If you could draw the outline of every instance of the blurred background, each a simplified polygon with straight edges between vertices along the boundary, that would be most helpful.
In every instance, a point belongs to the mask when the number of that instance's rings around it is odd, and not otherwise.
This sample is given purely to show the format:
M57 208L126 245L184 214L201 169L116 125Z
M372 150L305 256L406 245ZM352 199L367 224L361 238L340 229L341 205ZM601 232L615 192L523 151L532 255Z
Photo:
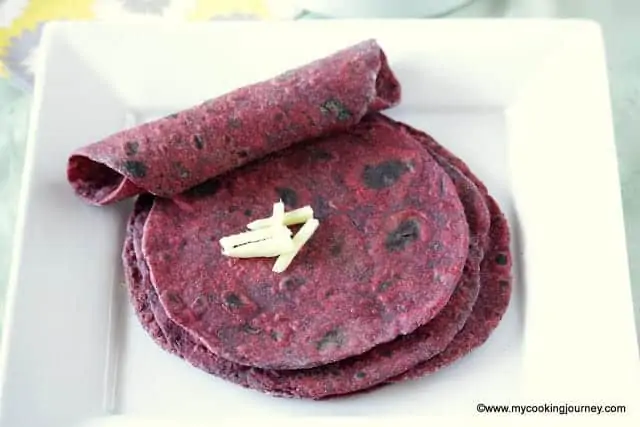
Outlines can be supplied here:
M584 18L597 21L602 27L606 44L619 164L637 329L640 337L640 263L634 263L640 253L640 0L306 0L0 0L0 320L2 316L16 212L17 196L21 186L21 176L33 79L33 69L43 26L48 22L57 20L74 21L166 20L177 21L330 19L351 18L413 18L436 19L467 18Z

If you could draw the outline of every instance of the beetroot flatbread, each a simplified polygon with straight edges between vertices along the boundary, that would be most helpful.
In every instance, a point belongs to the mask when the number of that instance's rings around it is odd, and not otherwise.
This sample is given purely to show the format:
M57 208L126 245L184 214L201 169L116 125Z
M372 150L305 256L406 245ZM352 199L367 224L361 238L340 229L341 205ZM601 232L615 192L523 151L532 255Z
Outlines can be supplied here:
M322 398L349 393L375 385L373 378L380 377L382 372L394 372L386 369L385 363L377 364L375 355L383 354L390 360L405 352L402 345L397 352L382 350L393 346L400 341L409 342L423 330L428 330L430 323L418 329L414 334L380 346L363 355L325 366L301 371L279 371L255 369L233 363L216 356L200 345L185 331L169 319L160 304L148 278L140 284L140 276L128 274L131 294L138 294L132 301L146 300L148 292L149 303L137 311L142 323L158 343L203 370L239 384L280 396ZM487 198L492 216L491 239L487 239L487 233L471 233L469 259L481 258L482 247L489 251L483 265L483 293L468 324L445 351L387 382L393 382L420 377L435 371L457 360L484 342L499 322L508 305L511 291L511 256L509 252L509 232L507 223L494 200L487 195L486 189L461 160L455 157L426 134L386 118L380 117L393 125L399 125L420 140L452 178L465 208L465 214L472 230L488 228L487 207L478 208L478 198ZM127 242L125 246L125 267L126 272L146 270L144 260L129 257L133 230L138 229L136 237L139 246L146 213L137 212L131 219L138 218L135 227L129 226ZM459 172L456 180L456 167L466 171L465 175L478 184L485 195L471 191ZM450 298L450 304L455 304L458 289ZM165 332L165 336L157 336L158 326ZM156 327L148 328L150 315ZM438 316L430 324L437 324ZM428 351L423 358L430 359ZM441 312L445 316L448 306ZM439 331L433 327L436 337ZM403 366L392 362L391 366Z
M143 287L136 284L130 290L149 295L149 305L144 308L147 313L151 311L172 346L171 351L184 358L192 364L208 372L234 382L275 395L318 399L328 396L353 392L377 384L442 351L463 325L473 306L479 289L479 264L482 254L477 242L485 240L489 226L489 215L481 195L472 183L456 170L450 167L441 159L443 167L448 171L465 206L465 214L469 220L471 237L470 253L462 280L446 306L434 319L411 334L379 346L362 355L329 365L310 369L291 371L281 371L254 369L232 363L215 355L197 343L191 335L170 320L164 311L147 276L143 280ZM136 226L128 235L128 241L133 239L138 247L142 234L142 226L147 213L138 210L132 219ZM137 264L142 271L147 270L143 259L126 258L125 263ZM144 201L138 201L137 206L143 205ZM141 278L134 279L139 283Z
M460 277L468 255L469 233L464 210L451 179L413 138L400 135L376 117L369 117L353 130L306 146L296 147L232 173L210 189L214 193L187 197L179 203L164 199L157 199L144 226L143 253L161 302L170 318L202 341L215 354L238 363L262 368L285 369L309 368L358 355L401 334L407 334L435 317L448 301ZM290 208L311 204L322 224L283 276L271 272L273 259L236 260L222 256L217 239L243 229L251 218L270 215L271 203L280 196Z
M69 158L67 170L68 179L76 194L90 204L105 205L145 192L166 197L174 196L198 184L293 144L326 134L346 130L358 123L366 113L382 110L398 103L400 99L400 86L388 65L384 52L374 40L368 40L263 82L244 87L179 113L117 133L74 152Z

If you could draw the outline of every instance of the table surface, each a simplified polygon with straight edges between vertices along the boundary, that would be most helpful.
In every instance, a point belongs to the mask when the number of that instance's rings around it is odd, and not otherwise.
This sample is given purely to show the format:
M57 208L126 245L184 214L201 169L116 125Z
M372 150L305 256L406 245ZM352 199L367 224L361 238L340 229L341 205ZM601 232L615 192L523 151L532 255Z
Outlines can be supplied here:
M207 20L216 19L258 19L269 15L287 18L302 15L290 8L269 9L270 0L193 0L192 9L182 10L173 4L190 3L167 0L80 0L72 2L68 0L0 0L0 59L6 67L0 62L0 204L0 299L0 320L4 313L3 309L16 213L17 197L20 188L30 99L30 81L29 69L40 32L38 23L50 19L116 19L119 13L144 13L161 14L168 19ZM637 143L640 137L640 42L640 0L478 0L470 6L449 15L455 17L527 17L588 18L599 22L602 27L606 44L623 202L637 333L640 344L640 263L631 262L640 255L640 144ZM58 4L70 10L60 16L59 9L45 7ZM313 13L305 13L302 17L313 18ZM93 3L93 11L83 10ZM292 2L283 0L279 5Z

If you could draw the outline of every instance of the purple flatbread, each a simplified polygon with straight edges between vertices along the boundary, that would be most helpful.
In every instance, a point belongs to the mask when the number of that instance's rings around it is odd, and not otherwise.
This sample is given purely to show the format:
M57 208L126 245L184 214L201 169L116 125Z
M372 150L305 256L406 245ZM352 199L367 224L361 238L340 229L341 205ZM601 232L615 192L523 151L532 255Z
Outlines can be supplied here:
M374 40L367 40L262 82L246 86L178 113L119 132L77 150L68 158L67 179L76 194L86 202L97 205L109 204L146 192L165 197L172 197L209 179L300 142L331 133L346 130L358 123L366 113L377 111L396 105L400 100L400 86L389 66L384 52Z
M338 394L346 394L375 385L442 351L462 326L470 312L477 296L479 285L479 263L483 253L478 243L486 240L489 226L489 215L481 195L472 183L456 170L439 159L456 186L457 191L463 202L470 227L471 236L470 253L462 280L446 306L437 317L411 334L379 346L363 355L332 364L311 369L294 371L280 371L256 369L249 369L244 366L233 364L216 356L197 344L190 334L168 319L157 299L148 278L143 286L151 296L149 307L167 338L173 345L172 351L205 371L228 378L234 373L234 382L272 394L317 399ZM136 240L140 240L141 230L134 230ZM139 259L140 269L145 270L144 260Z
M347 133L297 146L225 176L210 192L180 200L157 199L145 224L142 247L154 287L169 317L204 343L213 353L240 364L271 369L299 369L323 365L361 354L376 346L407 334L434 318L449 300L461 276L469 251L469 227L454 183L432 157L410 135L401 133L376 116L369 116ZM283 275L273 274L273 259L236 260L222 255L217 240L244 229L251 218L269 216L272 204L279 196L290 209L311 204L322 225Z
M484 205L474 220L473 210L468 208L478 198L466 196L460 192L460 179L456 180L454 174L459 169L478 186L489 204L492 216L491 239L487 239L487 233L472 234L470 241L470 257L481 256L483 247L490 251L482 266L484 298L479 297L474 311L476 315L463 330L467 338L462 331L444 352L410 369L405 373L387 381L392 382L421 377L453 362L483 343L497 325L508 305L511 289L511 256L509 252L509 236L508 225L494 200L488 197L486 188L469 170L466 164L439 145L428 135L404 125L385 118L394 125L400 125L422 142L442 167L453 179L465 207L465 213L470 220L470 227L488 227L487 209ZM194 365L208 372L247 387L255 388L274 395L319 398L337 396L367 388L376 389L374 377L358 375L358 371L349 370L351 359L329 365L302 371L276 371L250 368L233 363L214 355L202 346L197 344L192 337L167 317L147 277L146 283L139 284L140 280L139 275L134 278L138 285L129 288L138 291L147 289L151 301L139 315L144 325L149 323L146 313L153 312L153 319L165 333L161 337L151 334L158 343L166 349L166 343L170 342L169 349ZM136 268L128 267L126 271L144 270L146 266L143 262L125 256L125 268L127 263L142 264ZM371 351L353 359L367 359L367 355L373 355L376 351ZM392 358L402 352L402 348L396 353L385 353ZM137 238L139 242L143 220L138 222L140 229ZM129 226L127 243L134 233ZM457 290L451 298L450 303L455 301ZM430 357L427 352L423 360ZM378 347L388 346L393 342Z

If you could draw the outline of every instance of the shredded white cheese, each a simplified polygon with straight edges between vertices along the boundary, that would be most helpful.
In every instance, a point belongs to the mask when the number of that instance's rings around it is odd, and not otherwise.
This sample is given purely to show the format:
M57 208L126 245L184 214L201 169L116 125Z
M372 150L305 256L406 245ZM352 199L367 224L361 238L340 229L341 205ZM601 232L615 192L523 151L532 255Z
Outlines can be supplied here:
M314 213L310 205L285 213L284 218L281 222L275 216L275 215L269 218L264 218L256 220L248 224L247 228L251 230L256 230L269 227L274 224L282 224L286 226L301 224L312 218Z
M223 254L230 257L241 258L270 257L275 257L293 250L294 246L292 239L288 236L282 234L278 236L244 245L235 247L224 251Z
M280 273L284 272L288 267L300 250L316 231L319 225L319 221L314 218L307 220L293 238L293 250L287 253L280 254L277 259L272 269L273 272Z
M274 204L273 206L271 224L273 226L279 226L284 225L284 223L285 209L284 204L281 199L280 201Z
M272 216L254 221L247 225L248 231L224 237L219 240L223 255L236 258L278 257L272 269L275 273L281 273L286 270L300 250L315 232L319 225L319 221L313 217L313 210L309 205L286 213L282 199L273 205ZM291 230L286 226L304 223L293 239Z
M284 235L289 238L292 234L291 230L284 226L280 226L276 227L272 227L249 231L225 237L219 240L219 242L224 251L227 252L231 249L237 246L244 245L257 242L281 235Z

